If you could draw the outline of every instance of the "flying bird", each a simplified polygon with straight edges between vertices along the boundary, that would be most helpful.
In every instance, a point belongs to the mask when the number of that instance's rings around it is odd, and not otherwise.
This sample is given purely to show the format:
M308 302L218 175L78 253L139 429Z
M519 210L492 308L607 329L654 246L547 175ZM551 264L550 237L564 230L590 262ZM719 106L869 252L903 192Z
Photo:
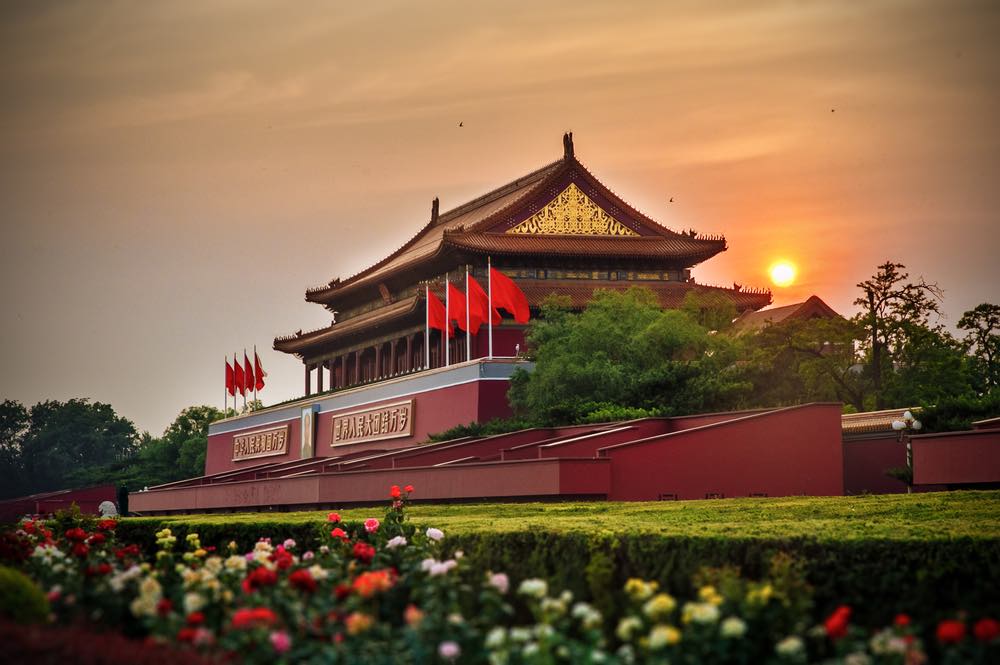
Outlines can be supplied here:
M464 123L463 121L460 121L459 125L457 126L462 127L463 127Z
M672 197L670 197L669 202L672 203L674 202L674 198Z

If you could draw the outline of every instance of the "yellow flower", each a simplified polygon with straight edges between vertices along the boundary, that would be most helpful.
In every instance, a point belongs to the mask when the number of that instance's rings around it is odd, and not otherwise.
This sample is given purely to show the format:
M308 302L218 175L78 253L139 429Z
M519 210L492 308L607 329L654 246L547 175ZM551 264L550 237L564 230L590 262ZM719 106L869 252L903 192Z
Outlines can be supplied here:
M194 551L194 555L197 557L202 557L206 556L207 552L206 550L199 547L199 548Z
M648 645L650 649L657 650L669 645L677 644L681 639L681 633L677 628L667 625L656 625L651 631L648 640Z
M348 633L352 635L356 635L366 631L370 628L373 622L372 617L366 614L358 612L354 612L345 619L345 623Z
M658 588L658 583L654 581L648 582L638 578L630 578L626 583L624 589L633 601L642 601L646 600L652 596Z
M722 604L723 598L717 591L714 586L709 585L702 587L699 591L699 598L703 601L717 606Z
M643 612L654 621L666 619L669 615L676 607L676 602L673 597L665 593L660 593L651 598L643 607Z
M767 604L773 595L773 587L769 584L765 584L765 585L751 589L747 595L748 604L762 606Z

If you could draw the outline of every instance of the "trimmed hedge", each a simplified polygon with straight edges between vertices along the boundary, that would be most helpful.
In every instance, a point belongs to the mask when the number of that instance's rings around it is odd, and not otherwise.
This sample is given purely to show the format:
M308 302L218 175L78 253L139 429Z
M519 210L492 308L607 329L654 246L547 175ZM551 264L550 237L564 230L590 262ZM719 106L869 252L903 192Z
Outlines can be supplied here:
M578 598L589 600L608 615L625 602L620 591L628 577L658 580L667 590L681 597L689 596L692 576L703 567L735 566L752 579L764 575L774 554L784 552L801 562L808 581L814 588L817 617L844 603L853 606L858 623L870 626L884 625L900 611L936 620L963 609L977 616L1000 616L1000 540L964 538L933 540L856 539L837 541L802 538L728 538L629 533L552 532L536 529L517 532L448 532L447 542L452 550L461 550L481 570L505 571L515 579L544 576L557 588L571 589ZM325 523L287 523L275 520L252 522L193 522L147 518L125 520L119 527L119 538L152 550L156 531L168 525L181 542L190 531L198 533L203 544L223 549L232 540L245 552L263 535L277 542L293 537L302 549L318 547L320 534L331 528Z

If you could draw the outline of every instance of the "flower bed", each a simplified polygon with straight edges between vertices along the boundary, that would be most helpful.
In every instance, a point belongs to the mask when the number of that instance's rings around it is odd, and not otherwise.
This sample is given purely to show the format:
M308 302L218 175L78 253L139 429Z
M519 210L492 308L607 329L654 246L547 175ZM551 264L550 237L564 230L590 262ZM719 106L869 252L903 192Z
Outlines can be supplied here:
M290 538L278 542L261 536L252 547L204 545L196 532L180 537L167 527L155 533L155 548L149 556L137 544L118 541L116 521L65 516L53 522L23 521L16 532L3 535L3 555L29 574L46 593L54 621L120 626L121 633L239 662L598 663L748 663L767 662L922 663L929 656L941 662L1000 662L1000 624L986 616L964 616L957 607L948 620L925 625L905 615L884 617L887 626L873 632L852 624L852 608L845 605L826 616L813 617L812 594L800 561L780 554L771 558L759 579L743 578L735 568L706 568L692 575L685 595L667 593L656 582L632 577L618 593L623 601L604 611L539 577L514 578L502 570L486 571L471 564L445 532L435 528L417 529L407 520L406 507L412 487L390 489L391 504L383 517L347 523L331 512L321 540L308 549ZM597 568L567 572L593 580L610 579Z

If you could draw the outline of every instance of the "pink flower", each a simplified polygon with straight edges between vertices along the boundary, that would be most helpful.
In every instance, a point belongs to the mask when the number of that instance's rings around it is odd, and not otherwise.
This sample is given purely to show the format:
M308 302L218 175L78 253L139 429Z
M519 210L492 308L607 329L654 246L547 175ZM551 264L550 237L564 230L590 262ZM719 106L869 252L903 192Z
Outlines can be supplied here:
M369 518L365 520L364 525L365 530L369 533L374 533L378 530L380 526L380 522L375 518Z
M338 527L333 529L330 534L332 538L336 538L342 540L346 542L348 539L346 532L342 529Z
M286 550L294 549L296 546L296 542L293 538L289 538L284 541L283 546Z
M333 523L337 523L341 521L340 515L336 512L332 512L328 514L328 521Z
M270 633L269 640L276 653L282 654L287 652L291 647L291 639L288 633L284 631L274 631Z
M455 660L461 653L461 648L455 641L445 641L440 644L438 650L440 657L446 660Z
M498 590L502 594L506 594L509 589L509 579L507 575L503 573L497 573L490 576L489 580L489 584Z

